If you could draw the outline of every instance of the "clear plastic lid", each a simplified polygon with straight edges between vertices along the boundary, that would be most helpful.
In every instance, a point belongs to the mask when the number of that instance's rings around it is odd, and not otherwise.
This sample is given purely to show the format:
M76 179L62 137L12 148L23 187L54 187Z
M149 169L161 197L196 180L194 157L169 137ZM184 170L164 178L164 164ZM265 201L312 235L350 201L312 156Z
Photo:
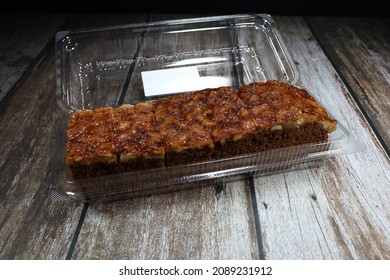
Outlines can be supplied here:
M153 99L165 94L172 94L228 85L235 87L252 82L271 80L278 80L294 84L300 79L298 72L269 15L236 15L163 21L144 24L133 24L93 29L61 31L56 34L57 78L57 96L59 106L68 113L80 109L88 109L105 106L116 106L126 103L131 104Z
M190 92L207 88L226 86L236 87L254 82L277 80L293 84L299 84L299 74L276 28L271 16L264 14L250 14L195 18L154 22L145 24L133 24L92 29L60 31L56 35L57 85L57 98L59 106L68 114L76 110L137 103L154 99L171 94ZM52 198L57 201L70 201L99 198L121 198L162 192L221 182L248 174L266 174L319 164L326 158L345 152L353 152L353 141L344 126L339 123L336 131L331 134L328 142L309 144L193 164L188 164L86 179L74 180L65 164L66 126L66 118L58 124L56 136L55 156L52 166L53 179L51 184Z

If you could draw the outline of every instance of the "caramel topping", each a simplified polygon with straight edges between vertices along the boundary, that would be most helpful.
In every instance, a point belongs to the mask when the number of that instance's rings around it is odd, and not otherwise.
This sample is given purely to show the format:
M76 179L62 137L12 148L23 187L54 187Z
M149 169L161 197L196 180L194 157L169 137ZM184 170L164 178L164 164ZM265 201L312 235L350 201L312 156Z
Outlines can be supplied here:
M134 106L130 105L124 105L114 110L113 119L113 131L115 147L115 152L120 155L132 155L129 157L150 157L155 155L164 154L161 137L157 125L155 117L152 111L152 105L147 103L141 103Z
M123 105L118 108L105 107L92 110L77 111L69 117L68 128L67 156L66 160L68 164L90 164L96 162L116 163L117 159L124 161L141 157L154 157L163 158L166 151L178 152L188 149L208 147L212 148L216 142L224 142L228 140L237 141L246 135L261 130L279 130L289 126L300 126L310 122L320 123L329 134L337 128L337 122L316 101L306 90L284 83L276 81L269 81L261 83L254 83L242 86L235 91L230 87L223 87L203 90L185 94L180 94L134 105Z
M230 87L222 87L215 90L210 90L207 103L212 107L212 114L210 117L213 122L210 126L210 132L214 142L224 141L228 139L236 140L241 139L243 135L255 132L255 125L243 103L235 92L234 93Z
M191 94L185 94L162 98L153 102L153 104L157 121L164 143L165 149L178 151L190 148L197 148L205 146L213 147L213 143L207 128L207 124L204 113L208 111L207 104L207 95L202 91Z
M68 124L68 129L67 133L68 137L67 148L67 163L70 164L76 163L85 164L90 164L96 161L115 162L114 148L114 144L112 136L112 108L108 107L106 107L93 110L77 111L70 116Z
M284 83L277 81L268 81L263 83L254 83L242 86L238 88L237 92L239 96L244 103L254 119L256 124L259 129L267 129L279 125L283 126L300 125L309 122L315 122L322 123L324 127L330 133L336 129L336 122L316 101L306 90Z

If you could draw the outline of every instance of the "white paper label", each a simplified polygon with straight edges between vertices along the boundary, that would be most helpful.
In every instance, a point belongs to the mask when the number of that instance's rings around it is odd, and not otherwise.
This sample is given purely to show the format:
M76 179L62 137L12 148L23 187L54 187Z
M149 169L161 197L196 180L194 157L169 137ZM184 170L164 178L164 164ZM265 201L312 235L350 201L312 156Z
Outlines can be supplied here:
M225 85L229 85L229 80L223 77L214 76L210 77L200 77L196 66L190 66L188 67L184 67L168 69L147 71L141 72L145 96L150 96L185 92L217 87Z

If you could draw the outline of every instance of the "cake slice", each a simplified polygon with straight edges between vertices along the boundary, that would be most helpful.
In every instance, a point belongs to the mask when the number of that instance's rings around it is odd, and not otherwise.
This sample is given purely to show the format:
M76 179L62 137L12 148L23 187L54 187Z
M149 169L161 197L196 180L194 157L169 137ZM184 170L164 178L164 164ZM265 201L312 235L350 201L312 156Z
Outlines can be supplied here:
M115 153L112 129L112 107L104 107L94 110L82 110L74 112L69 118L67 130L67 135L68 139L66 149L66 163L70 168L74 178L92 177L113 172L116 167L117 158Z
M205 90L207 97L207 103L212 109L211 114L207 116L209 123L210 134L213 141L214 147L212 155L213 158L219 158L238 155L250 152L252 151L252 139L256 130L255 124L244 104L240 99L237 94L233 91L231 87L221 87L219 88Z
M152 103L139 103L135 105L123 105L113 110L113 137L115 148L115 152L118 157L118 163L117 172L124 172L164 166L164 155L165 153L160 133L157 127L157 123L152 110L153 108Z
M207 96L203 91L189 94L182 94L166 97L153 101L154 112L156 117L159 129L163 140L165 152L165 164L168 166L184 163L203 161L211 159L211 151L214 145L210 135L206 116L209 111L207 107Z
M336 120L331 117L306 90L289 84L277 81L268 81L260 83L253 83L239 87L237 90L238 95L250 113L256 125L256 133L254 139L254 145L257 151L261 151L311 143L325 143L328 139L328 134L334 131L337 126Z

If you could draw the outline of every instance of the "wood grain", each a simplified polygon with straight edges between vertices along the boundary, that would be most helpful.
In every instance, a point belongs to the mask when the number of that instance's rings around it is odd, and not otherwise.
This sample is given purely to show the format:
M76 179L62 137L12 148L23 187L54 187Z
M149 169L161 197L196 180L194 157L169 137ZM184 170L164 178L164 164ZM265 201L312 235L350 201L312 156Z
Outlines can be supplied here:
M57 121L67 115L59 109L56 100L56 80L54 34L63 28L69 28L76 18L81 16L90 26L97 22L80 15L71 16L63 15L16 14L2 17L1 48L1 78L7 80L8 86L1 92L9 95L0 102L0 155L0 172L2 176L0 183L0 203L2 210L0 221L0 259L65 259L71 251L74 237L77 237L77 227L82 214L83 204L56 204L50 199L49 188L51 181L50 167L52 158L55 154L54 141ZM113 23L122 17L110 17Z
M377 31L350 19L335 18L333 24L321 19L278 16L274 18L281 36L301 74L299 85L306 87L340 122L350 133L352 141L345 143L346 153L326 161L320 167L255 177L251 179L231 182L179 192L110 202L97 202L89 204L54 204L49 197L51 159L55 156L54 137L57 121L67 116L56 104L54 40L48 39L63 19L51 18L53 25L42 35L44 22L50 25L50 16L40 22L34 47L28 48L2 61L15 61L26 53L31 57L15 65L15 72L6 79L12 83L0 105L0 172L2 176L0 183L0 259L257 259L261 258L274 259L390 259L390 174L390 160L376 134L376 128L385 140L388 127L386 89L388 85L388 46L385 35L388 29L378 23ZM173 15L92 15L78 14L69 16L60 28L85 27L165 19ZM29 37L7 34L1 37L23 42ZM3 47L2 57L13 52L8 48ZM353 94L360 100L363 107L357 107ZM320 33L334 28L334 33ZM1 67L1 73L9 73L6 68ZM363 63L371 66L358 68ZM362 108L368 113L365 117L362 113ZM21 20L16 26L23 28ZM376 124L374 131L369 124ZM0 46L8 46L4 40Z
M371 17L353 17L341 18L307 17L306 20L313 31L316 39L324 50L331 58L333 63L337 68L343 80L348 83L355 99L369 118L375 127L387 148L390 147L390 97L387 93L390 89L390 18L386 17L373 18Z
M191 190L134 199L127 201L91 205L88 212L72 259L198 259L259 259L255 229L253 224L252 211L248 186L242 183L228 183L226 189L220 190L210 187L199 188Z
M310 169L265 177L256 178L256 182L260 221L266 257L270 259L390 259L390 249L387 245L390 241L390 214L387 206L390 196L389 159L374 136L369 125L365 121L359 110L319 46L312 38L310 31L299 17L294 19L279 17L276 21L281 27L281 32L300 72L302 85L309 89L329 108L339 121L347 125L353 138L365 145L366 150L333 158L317 169Z
M63 112L60 112L56 103L55 92L55 70L54 47L53 41L47 47L45 54L39 57L34 65L26 71L25 77L0 104L0 140L2 144L0 148L0 172L2 176L0 183L0 204L2 211L0 218L0 259L64 259L68 252L82 209L82 205L58 205L52 203L49 196L50 170L51 158L55 156L54 135L56 122L60 117L64 117Z
M74 253L73 258L78 259L94 258L99 259L105 258L116 259L259 259L259 253L252 209L251 198L248 186L243 182L228 183L225 189L218 191L219 186L212 186L186 191L135 199L128 202L97 204L89 209ZM155 15L151 17L152 21L167 19L166 15ZM181 48L178 44L174 48Z

